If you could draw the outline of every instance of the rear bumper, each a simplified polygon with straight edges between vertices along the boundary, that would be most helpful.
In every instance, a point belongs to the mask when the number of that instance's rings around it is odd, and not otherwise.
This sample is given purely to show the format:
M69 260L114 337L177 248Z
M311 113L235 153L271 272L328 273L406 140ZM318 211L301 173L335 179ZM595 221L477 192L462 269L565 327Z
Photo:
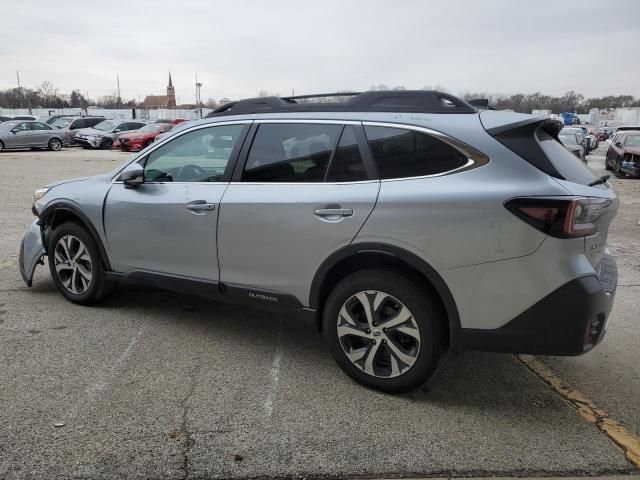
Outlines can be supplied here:
M598 274L577 278L563 285L502 327L495 329L461 329L459 338L462 348L469 350L492 351L498 352L576 356L587 352L596 346L603 338L606 331L608 318L613 304L617 282L617 267L614 259L609 255L605 255L599 266Z

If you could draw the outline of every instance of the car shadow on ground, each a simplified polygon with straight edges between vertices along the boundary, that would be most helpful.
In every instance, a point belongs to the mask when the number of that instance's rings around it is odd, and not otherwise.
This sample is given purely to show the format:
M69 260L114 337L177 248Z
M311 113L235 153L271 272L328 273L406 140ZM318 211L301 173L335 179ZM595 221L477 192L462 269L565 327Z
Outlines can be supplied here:
M283 354L297 370L309 372L311 377L315 376L343 383L350 383L352 388L360 389L364 388L344 375L333 361L324 345L322 336L313 321L304 320L277 313L267 312L240 305L229 304L198 297L130 284L123 284L107 299L97 306L85 307L73 306L83 318L93 309L99 309L103 321L121 322L123 318L131 318L152 328L171 327L178 324L183 334L197 336L200 341L219 342L223 339L245 349L259 343L260 350L268 354L280 348ZM492 408L503 412L514 411L533 406L555 410L568 408L546 388L540 388L544 384L512 355L474 352L445 356L434 377L421 389L394 397L413 403L420 402L449 407L456 406L487 411ZM67 301L59 294L50 278L40 276L28 292L49 297L53 308L65 308ZM379 392L369 392L375 396L389 397ZM268 357L264 363L272 361Z

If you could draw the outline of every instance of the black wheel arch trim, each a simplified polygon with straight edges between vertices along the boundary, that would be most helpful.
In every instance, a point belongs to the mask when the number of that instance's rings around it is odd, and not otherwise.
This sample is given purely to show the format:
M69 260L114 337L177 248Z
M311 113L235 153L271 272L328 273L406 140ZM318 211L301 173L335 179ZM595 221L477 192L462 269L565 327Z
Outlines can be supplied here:
M54 217L57 212L62 211L67 211L78 217L90 234L98 246L102 261L106 270L111 270L111 267L108 255L101 238L97 230L87 215L77 206L67 201L56 201L44 207L46 208L39 214L41 225L46 224L49 219ZM46 249L46 243L42 242L45 246Z
M309 307L319 312L321 307L320 302L321 294L325 279L333 267L347 258L361 254L374 253L387 255L396 259L419 272L429 281L440 297L445 309L449 323L450 337L450 348L458 347L458 340L461 327L458 309L450 289L437 271L428 263L413 253L399 247L382 243L359 243L346 246L330 255L320 266L317 270L311 285L309 300Z

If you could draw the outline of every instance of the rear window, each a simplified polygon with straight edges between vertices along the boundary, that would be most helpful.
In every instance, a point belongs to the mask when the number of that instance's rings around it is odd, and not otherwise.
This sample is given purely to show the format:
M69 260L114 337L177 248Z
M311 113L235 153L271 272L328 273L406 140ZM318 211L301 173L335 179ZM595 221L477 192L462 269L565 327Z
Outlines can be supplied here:
M561 177L572 182L587 185L598 177L579 159L565 148L560 142L556 140L544 130L538 129L536 134L539 143L544 154Z

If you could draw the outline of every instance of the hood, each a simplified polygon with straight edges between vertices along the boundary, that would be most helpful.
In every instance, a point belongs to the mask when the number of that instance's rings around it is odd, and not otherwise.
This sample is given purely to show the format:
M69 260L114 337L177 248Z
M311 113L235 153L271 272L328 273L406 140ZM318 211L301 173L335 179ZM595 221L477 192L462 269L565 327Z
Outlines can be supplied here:
M49 184L44 188L51 188L65 184L90 180L93 179L103 179L107 180L114 176L112 172L105 174L101 174L93 176L77 177L78 178L67 179L55 182Z
M640 155L640 147L636 146L624 146L623 149L625 153L628 153L634 155Z
M90 177L76 177L78 178L67 179L51 183L45 186L45 188L52 188L63 184L81 181L88 179Z
M123 133L119 135L118 134L118 138L125 138L130 139L139 137L141 138L150 136L154 136L154 132L139 132L135 131L133 132Z
M80 134L95 135L95 134L100 135L110 135L113 133L112 132L100 130L90 127L88 128L78 129L76 135Z

